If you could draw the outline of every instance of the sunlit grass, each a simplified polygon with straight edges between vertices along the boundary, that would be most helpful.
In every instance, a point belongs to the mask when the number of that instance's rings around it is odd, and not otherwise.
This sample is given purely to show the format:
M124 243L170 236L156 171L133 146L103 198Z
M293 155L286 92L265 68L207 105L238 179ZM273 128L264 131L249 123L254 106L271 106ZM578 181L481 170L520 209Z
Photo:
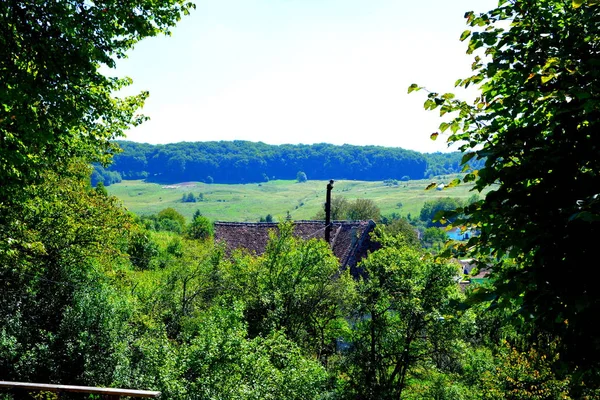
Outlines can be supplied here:
M204 216L214 221L226 221L255 222L270 213L276 220L284 220L289 212L293 220L311 219L321 210L325 201L327 181L309 181L302 183L290 180L277 180L263 183L230 185L220 184L191 183L166 185L151 183L136 180L123 182L107 187L109 193L121 199L125 207L139 215L154 214L168 207L173 207L185 216L188 222L198 208ZM405 216L409 213L414 216L418 216L425 201L441 197L452 197L467 199L476 192L470 191L473 185L462 185L444 190L424 190L430 180L399 181L397 186L387 186L381 181L372 182L340 180L335 182L332 196L343 196L350 200L358 198L372 199L380 208L383 215L395 213ZM193 203L185 203L181 201L183 195L192 192L197 198L202 194L204 201ZM446 176L434 180L438 182L450 182L453 176Z

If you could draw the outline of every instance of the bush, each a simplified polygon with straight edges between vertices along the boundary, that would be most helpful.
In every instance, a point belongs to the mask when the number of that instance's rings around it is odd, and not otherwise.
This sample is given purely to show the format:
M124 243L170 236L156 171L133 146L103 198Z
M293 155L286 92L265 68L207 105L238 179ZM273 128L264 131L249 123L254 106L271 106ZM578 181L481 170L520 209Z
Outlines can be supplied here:
M195 215L194 219L187 229L187 236L192 239L196 239L203 240L210 238L214 235L214 230L212 222L207 218L201 215Z
M297 178L296 178L299 183L302 183L308 181L307 176L305 172L299 171L297 174Z

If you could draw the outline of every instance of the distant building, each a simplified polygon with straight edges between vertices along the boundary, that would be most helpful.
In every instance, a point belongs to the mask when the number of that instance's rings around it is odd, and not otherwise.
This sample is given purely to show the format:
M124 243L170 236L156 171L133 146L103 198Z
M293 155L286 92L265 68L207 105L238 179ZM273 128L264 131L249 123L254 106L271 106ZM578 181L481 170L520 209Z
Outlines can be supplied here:
M457 260L460 264L463 271L463 274L468 276L467 280L460 282L460 287L464 290L468 284L480 284L488 280L490 272L491 272L489 268L485 268L477 269L479 268L476 263L473 259L464 259L462 260ZM476 275L472 275L473 269L478 271Z
M330 245L334 254L338 259L342 269L349 268L353 276L360 274L355 267L367 254L380 248L379 244L371 240L370 235L376 225L373 220L368 221L334 221L332 225ZM245 249L254 254L259 255L264 254L269 237L269 231L278 229L278 224L262 222L256 223L215 222L215 241L225 243L228 254L237 249ZM325 225L323 221L294 221L294 235L305 240L316 238L324 239Z

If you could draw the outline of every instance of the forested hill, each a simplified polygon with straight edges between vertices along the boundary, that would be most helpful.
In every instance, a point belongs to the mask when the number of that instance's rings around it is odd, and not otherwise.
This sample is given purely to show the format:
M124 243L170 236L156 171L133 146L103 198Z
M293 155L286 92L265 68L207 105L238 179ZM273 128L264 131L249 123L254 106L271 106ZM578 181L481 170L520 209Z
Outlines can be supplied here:
M92 177L92 184L102 180L105 186L121 179L144 179L157 182L171 182L198 181L224 183L241 183L260 182L272 179L295 179L300 170L310 179L326 180L331 178L356 180L419 179L432 175L459 172L461 153L444 153L424 154L413 151L388 147L321 144L307 145L269 145L261 142L237 141L202 142L184 142L162 145L153 145L119 140L123 152L115 156L113 164L106 170L98 166Z

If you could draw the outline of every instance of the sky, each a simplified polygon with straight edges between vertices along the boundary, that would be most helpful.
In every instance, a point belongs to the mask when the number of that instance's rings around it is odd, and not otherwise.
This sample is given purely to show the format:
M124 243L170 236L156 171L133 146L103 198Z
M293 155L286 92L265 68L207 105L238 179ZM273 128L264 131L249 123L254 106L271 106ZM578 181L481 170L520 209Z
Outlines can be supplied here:
M437 92L455 91L454 82L469 75L472 57L465 54L467 44L457 39L467 27L463 16L466 11L484 12L493 8L498 0L440 0L418 1L396 0L198 0L190 16L184 16L171 35L144 39L107 75L132 77L134 83L124 94L148 90L150 95L142 112L151 120L127 132L127 140L156 144L189 141L242 140L272 144L325 143L398 147L423 152L447 151L444 135L433 141L429 138L442 121L437 112L423 110L424 92L407 94L408 85L415 83Z

